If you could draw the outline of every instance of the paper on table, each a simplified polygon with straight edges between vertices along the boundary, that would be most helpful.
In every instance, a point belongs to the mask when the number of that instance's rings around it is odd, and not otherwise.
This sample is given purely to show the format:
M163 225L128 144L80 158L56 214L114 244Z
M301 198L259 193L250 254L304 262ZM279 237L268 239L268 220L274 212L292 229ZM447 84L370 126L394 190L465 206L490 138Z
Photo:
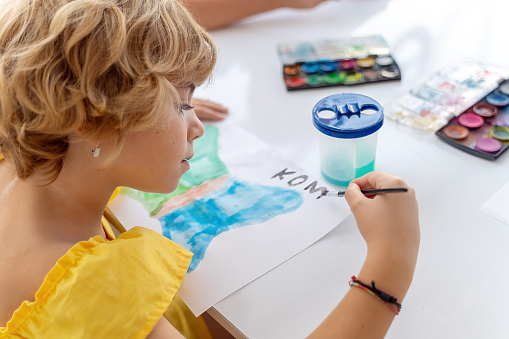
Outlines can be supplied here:
M480 212L481 211L502 222L509 224L509 209L507 208L509 205L509 181L489 200L480 208Z
M307 173L263 142L229 122L207 126L205 136L195 142L195 156L191 162L191 170L180 180L184 187L176 189L177 195L170 197L164 195L148 196L144 192L121 191L109 206L127 230L136 225L148 227L163 234L194 253L193 260L178 293L196 316L200 314L232 293L304 250L329 232L351 213L344 199L318 198L325 184L310 177Z

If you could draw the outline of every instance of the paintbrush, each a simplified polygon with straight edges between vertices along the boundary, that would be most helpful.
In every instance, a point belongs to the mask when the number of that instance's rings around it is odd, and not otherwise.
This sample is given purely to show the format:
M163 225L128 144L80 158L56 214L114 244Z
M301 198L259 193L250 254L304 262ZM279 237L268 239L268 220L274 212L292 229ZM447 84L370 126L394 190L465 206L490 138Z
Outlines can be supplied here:
M376 189L361 190L362 193L366 195L372 195L390 193L405 192L409 191L407 190L409 189L402 187L398 188L394 188ZM326 193L321 196L343 197L345 195L346 191L327 191Z

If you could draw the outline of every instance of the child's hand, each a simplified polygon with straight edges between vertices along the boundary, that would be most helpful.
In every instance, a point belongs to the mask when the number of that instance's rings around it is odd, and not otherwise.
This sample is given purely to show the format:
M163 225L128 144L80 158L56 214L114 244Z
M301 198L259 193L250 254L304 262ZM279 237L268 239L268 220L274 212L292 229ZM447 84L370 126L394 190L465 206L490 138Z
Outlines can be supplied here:
M219 121L223 120L228 112L228 108L225 107L217 103L208 100L193 98L192 101L192 105L194 106L194 110L197 116L200 120L209 121Z
M384 255L394 255L408 259L407 264L415 266L420 239L418 212L418 206L413 188L407 185L402 179L380 172L371 172L363 177L353 180L346 192L345 197L355 217L359 229L368 246L368 252ZM407 187L409 192L381 194L375 196L367 197L361 193L359 189L388 188L393 187Z

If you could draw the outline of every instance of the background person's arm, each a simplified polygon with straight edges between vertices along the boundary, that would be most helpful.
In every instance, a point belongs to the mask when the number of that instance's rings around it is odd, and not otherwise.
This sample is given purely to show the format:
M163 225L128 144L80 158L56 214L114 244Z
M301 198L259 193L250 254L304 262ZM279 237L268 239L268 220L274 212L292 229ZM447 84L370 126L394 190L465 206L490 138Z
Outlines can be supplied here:
M236 0L181 0L194 16L199 23L207 29L213 29L226 26L244 18L283 7L294 8L311 8L326 0Z

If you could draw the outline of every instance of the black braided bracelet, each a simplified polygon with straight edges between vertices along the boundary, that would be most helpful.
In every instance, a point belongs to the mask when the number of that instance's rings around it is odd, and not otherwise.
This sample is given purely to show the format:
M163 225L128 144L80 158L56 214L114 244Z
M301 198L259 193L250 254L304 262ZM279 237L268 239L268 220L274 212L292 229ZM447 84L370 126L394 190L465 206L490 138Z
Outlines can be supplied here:
M355 286L360 288L366 291L370 291L370 295L371 294L375 296L383 302L387 304L392 304L396 306L396 309L389 307L397 314L398 314L402 306L401 304L397 302L397 298L382 290L376 287L374 281L371 282L371 286L362 281L357 279L355 276L351 276L350 286Z

